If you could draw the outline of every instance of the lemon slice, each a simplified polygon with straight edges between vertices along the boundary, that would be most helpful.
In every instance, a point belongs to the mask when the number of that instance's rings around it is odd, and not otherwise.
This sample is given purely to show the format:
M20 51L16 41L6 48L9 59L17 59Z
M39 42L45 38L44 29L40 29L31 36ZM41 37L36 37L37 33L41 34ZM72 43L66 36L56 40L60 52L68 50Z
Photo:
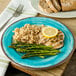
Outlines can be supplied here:
M45 27L42 29L42 33L45 37L50 38L55 37L58 33L58 29L51 27Z

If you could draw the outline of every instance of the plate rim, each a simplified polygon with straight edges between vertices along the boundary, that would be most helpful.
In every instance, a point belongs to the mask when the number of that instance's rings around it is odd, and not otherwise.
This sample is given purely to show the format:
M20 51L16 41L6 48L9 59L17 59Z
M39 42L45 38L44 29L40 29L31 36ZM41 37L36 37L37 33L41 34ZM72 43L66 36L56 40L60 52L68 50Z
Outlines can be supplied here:
M50 16L46 13L40 10L37 10L36 7L35 9L32 3L34 1L30 0L31 5L33 8L33 9L37 11L37 13L39 13L43 15L55 18L62 18L60 19L64 18L68 19L69 18L76 18L76 16L71 16L67 17L63 16L64 17L58 16L54 16L52 15ZM70 11L65 11L68 12ZM59 13L59 12L58 11L58 13ZM63 12L62 11L62 13L63 13ZM54 12L54 14L55 14L55 13Z
M54 19L50 18L47 19L50 19L64 25L67 29L68 28L69 32L70 31L73 37L74 41L73 49L72 50L68 56L63 60L56 64L48 67L36 68L31 67L22 65L18 63L8 56L5 51L3 47L3 46L2 42L5 31L11 26L17 22L25 19L32 18L48 18L46 17L29 17L27 18L23 18L16 21L11 24L6 28L2 34L1 39L1 46L3 53L8 57L6 58L10 59L10 61L17 64L18 65L23 66L21 67L26 67L28 69L35 69L33 70L37 69L35 70L41 70L53 68L58 66L62 64L70 58L71 58L71 57L75 50L75 38L73 32L72 33L71 29L69 29L67 26L60 22Z

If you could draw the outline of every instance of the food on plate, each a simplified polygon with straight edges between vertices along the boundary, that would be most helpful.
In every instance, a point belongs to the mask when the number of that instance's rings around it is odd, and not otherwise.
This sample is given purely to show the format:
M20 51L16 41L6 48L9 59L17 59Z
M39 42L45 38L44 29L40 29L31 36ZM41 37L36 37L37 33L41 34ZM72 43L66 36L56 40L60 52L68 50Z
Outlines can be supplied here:
M55 12L55 13L59 11L57 10L52 2L52 0L46 0L47 3L53 12Z
M47 13L52 13L53 12L49 6L46 2L45 0L40 0L39 4L39 8L43 11Z
M37 44L41 44L49 46L50 45L54 47L55 48L61 48L61 44L63 47L64 36L63 32L59 30L58 31L58 32L55 33L58 34L54 37L50 38L45 37L43 34L42 30L46 28L48 28L48 27L43 25L41 26L34 25L26 24L26 25L20 28L16 28L13 32L14 32L13 39L13 41L16 41L24 43L35 44L33 43ZM58 30L55 28L52 29L56 29L56 31ZM51 28L53 27L48 26ZM62 45L61 43L62 41Z
M62 48L60 47L63 47L64 43L64 36L63 32L53 27L41 25L41 26L26 24L24 26L20 28L16 28L13 32L14 32L13 39L13 44L12 42L11 46L8 47L13 48L18 52L23 52L28 53L23 56L22 57L22 58L26 58L36 56L42 57L42 58L46 55L55 55L59 53L60 51L56 49Z
M55 37L58 33L58 29L51 27L46 27L42 29L42 33L45 37L50 38Z
M55 7L58 11L61 11L60 1L58 0L52 0L53 3Z
M52 12L56 13L62 11L69 11L76 10L76 0L40 0L39 2L39 6L40 10L41 10L47 13L52 13Z
M59 0L61 1L62 11L69 11L76 10L76 0Z
M49 56L50 55L58 55L56 54L60 53L60 51L55 49L51 46L47 46L39 44L30 44L24 43L18 42L20 43L12 43L11 46L8 47L13 48L18 52L25 53L22 57L23 59L26 58L37 56L41 57L41 58L47 55Z

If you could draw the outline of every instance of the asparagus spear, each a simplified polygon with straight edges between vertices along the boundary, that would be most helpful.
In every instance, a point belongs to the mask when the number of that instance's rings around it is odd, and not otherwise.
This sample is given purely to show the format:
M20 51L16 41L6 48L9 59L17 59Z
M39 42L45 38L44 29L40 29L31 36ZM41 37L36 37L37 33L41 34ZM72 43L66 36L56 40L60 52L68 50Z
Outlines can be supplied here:
M16 49L17 48L21 48L34 49L41 49L45 50L45 49L49 50L53 48L50 46L37 45L31 44L28 44L24 45L12 45L8 47ZM31 46L30 47L30 45L31 45Z
M28 54L23 55L22 58L26 58L31 57L38 56L42 58L44 58L45 55L55 55L59 53L60 51L55 49L54 50L52 46L47 46L39 44L38 45L34 44L30 44L18 43L20 44L16 43L12 43L11 46L8 47L16 49L16 51L20 52L24 52Z
M43 48L41 47L46 48L52 48L52 46L47 46L39 44L35 45L37 44L18 44L14 43L16 44L12 43L14 45L8 46L10 47L14 46L19 47L37 47L41 48L39 47Z
M41 58L45 58L45 56L38 56Z
M32 54L26 55L26 54L21 57L22 59L31 57L38 56L44 56L49 55L47 56L52 55L57 55L59 53L45 53L41 54L37 53L38 54Z
M44 49L46 50L40 49L26 49L28 48L25 49L21 48L17 48L16 51L21 52L61 52L59 50L51 49L50 50Z

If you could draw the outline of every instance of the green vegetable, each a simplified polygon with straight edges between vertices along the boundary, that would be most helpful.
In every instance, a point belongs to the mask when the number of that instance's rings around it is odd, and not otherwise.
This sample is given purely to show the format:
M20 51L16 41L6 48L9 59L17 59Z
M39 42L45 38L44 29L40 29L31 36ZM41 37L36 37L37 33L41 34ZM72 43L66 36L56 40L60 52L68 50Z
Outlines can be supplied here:
M47 56L52 55L57 55L59 53L41 53L43 54L39 53L32 53L34 54L30 54L26 55L26 54L22 56L23 59L26 58L37 56L46 56L49 55Z
M21 52L61 52L59 50L51 49L50 50L44 49L45 50L41 49L32 49L24 48L26 49L22 48L16 48L16 51Z
M51 46L47 46L39 44L38 45L36 44L26 44L19 42L17 43L12 43L11 46L8 47L15 49L17 52L26 53L26 54L22 56L22 58L26 58L30 57L39 56L41 58L43 58L47 55L58 55L56 54L60 53L60 51L55 49Z
M45 56L38 56L41 58L45 58Z

